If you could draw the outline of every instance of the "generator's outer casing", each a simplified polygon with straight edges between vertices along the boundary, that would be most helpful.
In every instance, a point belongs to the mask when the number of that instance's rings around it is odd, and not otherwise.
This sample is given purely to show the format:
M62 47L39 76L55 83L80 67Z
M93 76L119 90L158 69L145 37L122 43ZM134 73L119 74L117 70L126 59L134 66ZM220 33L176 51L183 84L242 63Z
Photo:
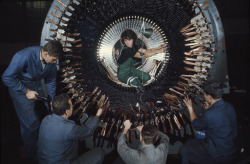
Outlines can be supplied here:
M215 80L220 82L226 85L224 89L224 93L227 94L230 92L229 80L227 62L226 47L225 42L225 38L223 26L221 20L220 15L213 0L209 0L208 3L209 8L204 12L203 12L202 16L206 18L206 22L210 22L212 23L208 25L212 36L213 40L214 43L212 48L219 47L217 51L212 53L217 57L215 58L214 59L214 63L208 73L211 74L209 75L207 80ZM56 22L59 20L50 14L53 12L55 13L59 16L62 14L54 8L57 6L62 10L64 11L65 7L59 3L55 0L54 1L50 8L44 23L43 29L42 31L40 45L43 46L47 41L44 39L49 39L53 40L53 38L49 37L54 33L49 30L51 29L55 29L58 27L57 26L49 22L49 18ZM169 154L178 154L178 150L181 145L183 145L178 142L173 145L170 145ZM202 109L200 105L194 105L195 111L195 112L200 113L202 112ZM69 0L61 0L64 4L68 5L69 4ZM200 0L199 2L200 4L206 1L207 0ZM91 148L91 142L86 142L89 143ZM200 9L204 9L203 5ZM74 1L74 2L79 3L79 2Z

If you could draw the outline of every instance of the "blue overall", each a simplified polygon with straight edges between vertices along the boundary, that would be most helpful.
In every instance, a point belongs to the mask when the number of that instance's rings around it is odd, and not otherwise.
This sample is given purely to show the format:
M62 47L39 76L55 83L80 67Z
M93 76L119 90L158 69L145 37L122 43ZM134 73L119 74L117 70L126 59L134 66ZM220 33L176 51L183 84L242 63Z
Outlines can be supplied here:
M233 163L236 154L237 148L237 120L235 111L233 106L223 100L219 100L212 105L202 116L197 118L192 121L192 125L193 129L201 131L201 130L205 130L205 139L192 139L188 141L180 148L180 154L182 158L182 164L196 163L201 164L229 163Z
M37 142L40 123L39 117L35 110L35 100L31 100L27 99L26 94L27 89L29 89L37 92L40 96L44 96L42 91L41 80L44 78L45 83L47 90L48 95L53 99L55 95L56 83L56 64L47 64L43 71L42 65L40 59L40 51L42 47L37 46L26 48L16 53L12 59L10 64L3 74L2 77L4 84L8 86L10 95L12 99L20 124L21 134L25 149L26 149L28 158L35 159L37 148Z
M65 118L56 114L46 115L41 124L39 132L38 147L38 158L40 164L65 164L74 163L72 164L84 163L88 164L101 163L104 156L103 150L94 149L85 154L78 156L78 143L79 139L82 139L91 136L94 132L97 126L98 126L99 118L100 117L96 116L89 118L85 125L78 125L73 121Z

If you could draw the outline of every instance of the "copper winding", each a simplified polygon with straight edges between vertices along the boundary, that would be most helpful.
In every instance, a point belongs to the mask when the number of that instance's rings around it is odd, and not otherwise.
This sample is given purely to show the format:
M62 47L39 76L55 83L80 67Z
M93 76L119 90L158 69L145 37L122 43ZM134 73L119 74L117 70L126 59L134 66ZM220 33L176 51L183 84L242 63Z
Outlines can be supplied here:
M209 38L212 38L212 36L210 35L206 36L199 36L189 37L185 39L185 41L189 41L202 40Z
M208 1L203 2L205 3L195 5L192 10L193 12L197 7L201 7L208 4Z
M185 126L187 123L184 119L182 114L179 112L178 112L180 117L181 117L182 120Z
M196 20L190 24L187 25L180 30L180 32L186 31L184 30L190 27L200 21L205 20L205 18L201 18Z
M168 113L166 116L167 120L168 119L171 130L174 131L172 123L170 119L170 117Z
M167 133L167 131L165 123L165 119L163 115L160 116L161 120L161 121L163 125L163 132L166 133Z
M101 91L101 89L92 100L91 102L92 106L95 102L98 96L100 95Z
M172 106L176 105L165 95L163 95L164 100L170 104Z
M107 121L106 123L105 121L104 126L102 129L100 134L101 136L105 136L106 127L107 125Z
M62 13L64 13L58 6L54 6L54 8Z
M113 126L115 123L114 117L112 120L111 126L107 134L107 137L109 137L111 133Z
M169 88L169 90L174 92L180 95L181 96L185 97L185 95L184 94L177 91L172 88Z
M184 83L180 81L177 83L177 84L186 88L190 88L191 86L188 84Z
M181 130L181 126L175 114L174 113L173 117L176 124L179 130L180 128Z
M185 91L187 90L176 86L173 87L176 88L176 89L181 91Z
M185 36L191 36L197 34L204 33L205 32L209 32L211 30L209 29L204 29L206 30L197 31L193 32L185 33Z
M208 5L207 7L197 13L194 17L195 17L207 10L209 7Z

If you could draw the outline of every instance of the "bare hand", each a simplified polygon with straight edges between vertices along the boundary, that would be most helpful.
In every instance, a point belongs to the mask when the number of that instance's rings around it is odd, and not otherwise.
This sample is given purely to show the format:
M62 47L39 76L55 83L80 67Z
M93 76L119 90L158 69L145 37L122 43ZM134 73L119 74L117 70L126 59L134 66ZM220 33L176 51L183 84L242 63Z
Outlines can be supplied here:
M124 125L124 129L129 130L132 124L130 121L131 120L127 120L122 124Z
M32 99L37 100L37 97L35 96L39 94L35 91L33 91L28 89L26 93L26 96L28 99Z
M184 100L183 100L187 107L189 111L193 110L192 101L188 96L187 97L186 96Z
M141 126L137 126L137 130L141 133L143 126L142 124Z
M52 104L52 100L50 103L50 109L52 113L53 111Z
M166 48L164 47L160 49L158 49L158 53L165 53L166 52Z
M204 109L207 109L205 110L209 109L210 106L208 102L204 102L203 105Z
M162 45L161 43L161 45L156 48L158 49L165 48L166 46L167 45L163 43Z
M101 115L103 111L103 109L101 108L99 108L96 114L96 116L101 116Z

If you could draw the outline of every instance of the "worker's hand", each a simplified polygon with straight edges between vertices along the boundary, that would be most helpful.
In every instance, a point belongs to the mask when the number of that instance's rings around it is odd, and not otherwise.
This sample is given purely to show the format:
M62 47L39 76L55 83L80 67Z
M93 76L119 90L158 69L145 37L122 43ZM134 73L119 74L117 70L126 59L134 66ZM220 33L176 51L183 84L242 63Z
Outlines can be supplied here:
M162 45L161 43L161 45L156 48L158 49L165 48L166 46L167 45L163 43Z
M141 47L138 51L138 52L143 54L148 50L146 50L142 48Z
M158 48L157 53L165 53L166 52L166 48L164 47L159 49Z
M35 91L29 90L29 88L26 92L26 96L28 99L32 99L37 100L36 94L37 95L39 94Z
M203 106L205 110L209 109L210 106L208 102L204 102L203 105Z
M141 126L137 126L137 128L136 129L141 133L143 126L142 124Z
M130 121L131 120L127 120L123 123L124 125L124 129L125 129L129 130L132 124Z
M187 107L190 113L193 109L192 101L187 95L184 100L183 100Z
M126 134L127 134L127 133L130 128L132 124L130 121L131 120L127 120L123 123L124 127L123 132L121 133Z
M101 108L99 108L96 114L96 116L101 116L101 115L103 111L103 109Z
M52 101L50 101L50 108L51 112L53 112Z

